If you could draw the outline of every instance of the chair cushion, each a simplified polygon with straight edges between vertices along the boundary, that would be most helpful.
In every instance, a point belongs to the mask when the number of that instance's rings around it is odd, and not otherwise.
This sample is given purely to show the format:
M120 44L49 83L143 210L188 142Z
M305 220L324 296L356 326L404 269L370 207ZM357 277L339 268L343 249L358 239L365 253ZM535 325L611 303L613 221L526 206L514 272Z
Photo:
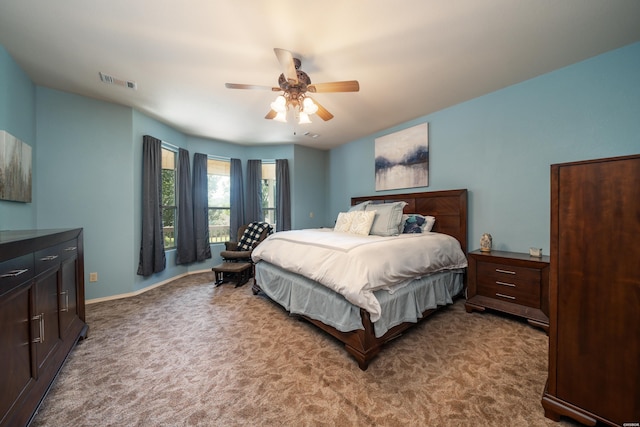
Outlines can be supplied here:
M238 243L238 251L250 251L259 243L262 233L267 229L270 233L271 227L267 222L251 222L247 227Z
M236 251L231 250L227 251L224 251L220 252L220 256L225 260L250 260L252 251Z

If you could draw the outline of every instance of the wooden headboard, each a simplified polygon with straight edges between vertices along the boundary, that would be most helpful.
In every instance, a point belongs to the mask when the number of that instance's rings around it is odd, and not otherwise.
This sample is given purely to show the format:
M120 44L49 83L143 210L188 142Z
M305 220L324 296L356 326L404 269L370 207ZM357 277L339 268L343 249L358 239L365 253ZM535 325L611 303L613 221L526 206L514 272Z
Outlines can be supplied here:
M460 189L458 190L453 190L426 192L355 197L351 198L351 204L352 206L365 201L370 200L374 203L386 203L400 201L405 201L407 204L404 209L404 213L410 214L415 213L426 215L434 216L436 220L432 231L447 234L453 236L460 242L463 253L467 253L467 189Z

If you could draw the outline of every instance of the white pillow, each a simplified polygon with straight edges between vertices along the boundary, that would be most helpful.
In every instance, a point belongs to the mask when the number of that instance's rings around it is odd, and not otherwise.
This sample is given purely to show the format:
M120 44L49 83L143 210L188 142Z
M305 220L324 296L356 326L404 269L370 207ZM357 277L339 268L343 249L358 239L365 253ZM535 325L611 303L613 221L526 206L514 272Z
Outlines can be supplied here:
M353 219L353 212L346 213L348 212L340 212L338 215L335 226L334 227L334 231L339 232L343 232L348 233L350 229Z
M382 236L391 236L400 234L399 228L402 221L403 210L407 203L403 201L399 202L378 204L370 204L365 207L365 211L375 211L376 215L370 231L370 234Z
M349 233L356 234L364 236L368 236L371 229L371 226L376 216L376 213L372 211L355 211L350 213L354 216L351 222L351 226L349 229Z
M430 232L435 224L436 218L432 216L425 216L426 222L423 228L423 232Z
M375 216L375 212L371 211L355 211L350 213L352 216L352 220L350 228L349 233L361 235L369 235Z

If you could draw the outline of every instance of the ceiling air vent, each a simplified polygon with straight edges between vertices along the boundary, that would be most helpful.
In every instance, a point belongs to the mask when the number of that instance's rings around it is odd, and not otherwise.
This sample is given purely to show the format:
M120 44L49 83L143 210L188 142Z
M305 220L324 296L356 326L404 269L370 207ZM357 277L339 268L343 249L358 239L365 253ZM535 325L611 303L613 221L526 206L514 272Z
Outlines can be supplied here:
M319 137L321 135L317 134L311 133L307 131L307 132L304 133L305 136L312 138L314 138L314 139Z
M137 88L137 83L133 81L122 80L104 73L99 72L100 80L105 83L110 84L121 86L131 89L136 90Z

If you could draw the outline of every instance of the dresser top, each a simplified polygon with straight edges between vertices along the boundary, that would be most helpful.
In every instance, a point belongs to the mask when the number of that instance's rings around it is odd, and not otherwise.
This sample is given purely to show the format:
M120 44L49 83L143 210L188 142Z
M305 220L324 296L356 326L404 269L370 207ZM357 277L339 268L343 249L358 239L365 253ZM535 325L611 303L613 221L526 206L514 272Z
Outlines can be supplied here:
M0 231L0 261L2 261L26 254L52 245L76 238L82 233L82 228L74 229L49 229L27 230L10 230Z
M44 236L66 232L73 229L33 229L31 230L0 230L0 244L16 241L36 238Z

